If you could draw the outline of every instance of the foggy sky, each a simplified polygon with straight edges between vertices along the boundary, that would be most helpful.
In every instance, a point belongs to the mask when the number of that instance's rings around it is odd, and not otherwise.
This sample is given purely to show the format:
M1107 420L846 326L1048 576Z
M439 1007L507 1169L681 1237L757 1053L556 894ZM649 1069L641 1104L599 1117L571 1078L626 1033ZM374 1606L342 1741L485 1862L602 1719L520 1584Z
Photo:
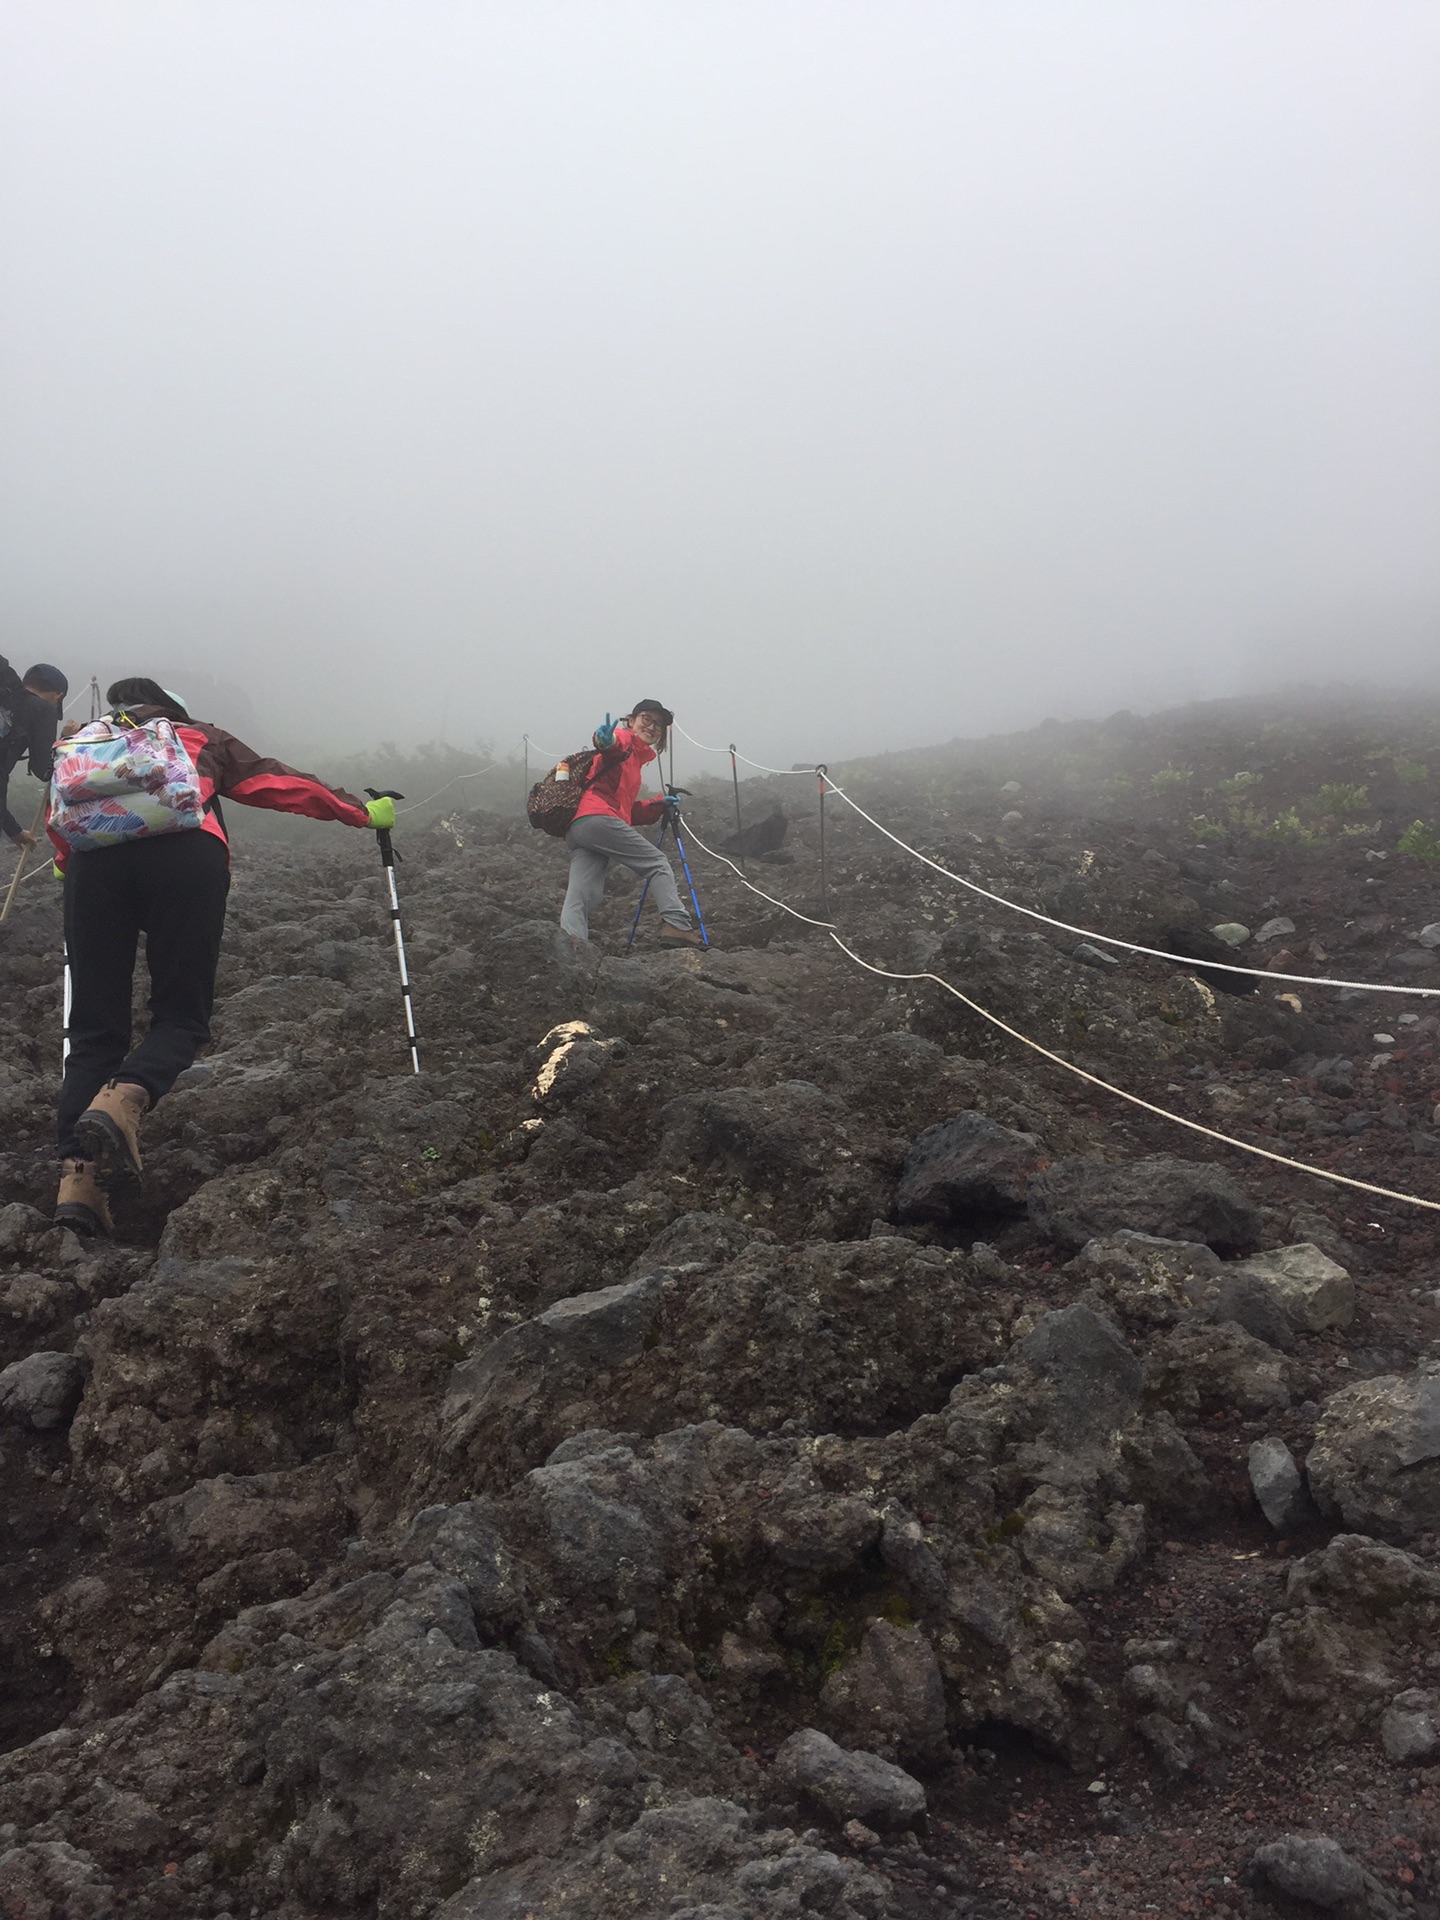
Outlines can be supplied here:
M246 686L272 740L534 739L561 751L643 694L667 699L693 734L786 763L1230 691L1302 675L1440 678L1440 271L1440 10L1399 0L1176 0L1176 5L969 0L618 0L365 4L365 0L6 0L0 102L0 652L57 660L70 673L202 668Z

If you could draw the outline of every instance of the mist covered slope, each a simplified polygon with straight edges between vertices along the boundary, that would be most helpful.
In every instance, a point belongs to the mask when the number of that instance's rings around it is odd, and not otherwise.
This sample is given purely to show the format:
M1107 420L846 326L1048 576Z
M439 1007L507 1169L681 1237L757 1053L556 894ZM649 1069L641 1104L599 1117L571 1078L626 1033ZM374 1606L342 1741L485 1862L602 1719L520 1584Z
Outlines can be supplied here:
M49 1227L48 1109L58 1051L58 900L28 883L1 939L0 1368L5 1541L0 1610L0 1906L22 1913L535 1920L1267 1912L1434 1915L1440 1744L1440 1321L1433 1213L1248 1155L1126 1103L1024 1047L931 981L877 977L704 854L736 829L727 787L691 779L691 864L715 945L702 955L623 949L636 894L616 881L588 953L557 934L565 854L513 816L461 811L398 839L424 1074L409 1073L374 844L338 829L239 849L214 1046L147 1123L148 1200L111 1246L88 1247ZM834 767L842 790L932 860L1054 920L1194 957L1194 969L1109 949L977 899L826 798L824 895L814 775L745 783L746 824L786 813L785 839L746 876L893 973L934 974L1062 1059L1185 1119L1347 1178L1440 1200L1436 1000L1282 981L1316 974L1435 990L1440 753L1435 713L1334 702L1187 708Z

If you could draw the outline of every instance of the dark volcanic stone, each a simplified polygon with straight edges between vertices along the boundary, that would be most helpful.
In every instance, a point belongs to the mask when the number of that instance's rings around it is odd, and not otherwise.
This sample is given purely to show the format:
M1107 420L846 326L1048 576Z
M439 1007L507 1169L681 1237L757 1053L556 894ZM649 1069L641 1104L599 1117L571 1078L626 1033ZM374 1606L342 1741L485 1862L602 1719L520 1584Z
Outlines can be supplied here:
M1041 1235L1076 1250L1092 1238L1127 1228L1164 1238L1203 1242L1220 1254L1239 1252L1254 1244L1260 1229L1260 1210L1231 1176L1212 1166L1162 1155L1116 1166L1079 1158L1054 1163L1032 1182L1028 1200L1030 1220Z
M968 1220L1023 1212L1031 1180L1048 1162L1043 1145L1035 1136L1007 1129L974 1110L955 1115L921 1133L908 1150L895 1196L895 1218L903 1225L962 1225Z

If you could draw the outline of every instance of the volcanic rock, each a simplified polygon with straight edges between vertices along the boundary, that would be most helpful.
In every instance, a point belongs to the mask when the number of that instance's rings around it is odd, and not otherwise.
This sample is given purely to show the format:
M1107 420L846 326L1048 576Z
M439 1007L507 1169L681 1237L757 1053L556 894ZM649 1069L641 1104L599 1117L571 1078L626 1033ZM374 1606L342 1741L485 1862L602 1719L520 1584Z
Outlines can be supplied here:
M918 1780L873 1752L843 1749L819 1730L807 1727L791 1735L778 1749L775 1760L775 1773L788 1788L820 1806L838 1825L854 1819L883 1829L910 1825L926 1812L926 1794Z
M959 1226L1023 1212L1031 1178L1049 1162L1043 1144L1033 1135L1013 1131L974 1111L957 1114L921 1134L908 1149L895 1195L894 1214L899 1223Z
M1159 1155L1117 1166L1084 1159L1059 1160L1036 1177L1029 1191L1029 1214L1037 1231L1064 1246L1079 1249L1090 1239L1126 1228L1161 1238L1202 1242L1221 1254L1238 1252L1253 1244L1260 1231L1260 1212L1236 1181L1217 1167Z
M1340 1514L1347 1526L1404 1541L1440 1529L1440 1363L1428 1363L1407 1376L1385 1375L1354 1383L1330 1396L1325 1403L1306 1465L1312 1491L1323 1512Z

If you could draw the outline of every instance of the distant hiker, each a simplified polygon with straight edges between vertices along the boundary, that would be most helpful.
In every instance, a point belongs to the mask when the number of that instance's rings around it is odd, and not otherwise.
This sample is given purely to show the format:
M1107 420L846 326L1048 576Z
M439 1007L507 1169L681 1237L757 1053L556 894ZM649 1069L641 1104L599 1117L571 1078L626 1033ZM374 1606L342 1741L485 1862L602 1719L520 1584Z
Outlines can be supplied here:
M42 663L31 667L21 680L0 657L0 817L6 837L23 848L35 845L35 836L8 810L8 779L22 759L28 758L31 777L48 784L51 776L51 755L68 686L66 676L53 666Z
M670 864L662 850L636 829L665 819L667 808L679 805L667 797L639 798L642 770L662 752L674 714L655 699L640 701L629 716L612 723L609 714L592 736L599 755L596 774L589 782L564 839L571 852L569 881L560 924L576 941L589 939L589 919L603 898L607 873L612 861L629 868L644 882L648 879L661 917L660 940L667 945L702 947L704 943L682 903Z
M70 1051L58 1104L58 1145L63 1164L55 1220L89 1236L112 1227L106 1192L139 1185L139 1122L207 1043L229 882L229 852L219 798L363 828L393 827L394 800L365 801L259 754L216 725L192 721L182 701L148 678L126 678L108 688L111 728L88 727L60 746L47 827L65 883L64 924L72 981ZM142 930L150 982L150 1027L132 1049L132 979ZM141 779L116 799L114 769Z

